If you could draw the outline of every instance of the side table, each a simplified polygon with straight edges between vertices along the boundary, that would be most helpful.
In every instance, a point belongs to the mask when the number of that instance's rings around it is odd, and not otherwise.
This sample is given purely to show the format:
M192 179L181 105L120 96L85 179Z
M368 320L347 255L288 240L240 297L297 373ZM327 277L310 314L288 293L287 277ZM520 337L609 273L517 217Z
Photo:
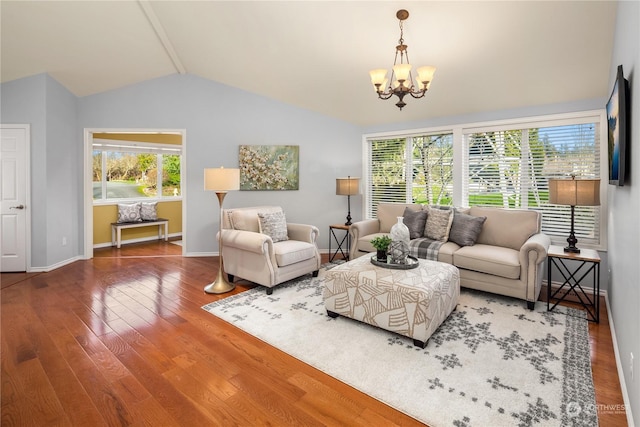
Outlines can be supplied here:
M587 320L599 323L600 294L600 257L596 250L582 249L580 253L573 253L565 252L561 246L551 245L548 250L547 269L547 311L552 310L569 295L575 295L580 303L587 313ZM564 283L552 293L551 280L553 266L557 269L564 278ZM582 284L583 280L590 275L592 276L592 292L591 296L585 292L586 285ZM552 299L557 301L550 307Z
M350 226L345 225L341 224L334 224L329 226L330 231L329 242L329 251L330 257L329 262L333 262L334 258L340 253L345 261L349 260L350 241L350 237L349 232ZM337 246L336 250L332 254L331 245L333 239L336 242ZM341 230L345 231L344 236L340 239L338 235L336 235L336 230Z

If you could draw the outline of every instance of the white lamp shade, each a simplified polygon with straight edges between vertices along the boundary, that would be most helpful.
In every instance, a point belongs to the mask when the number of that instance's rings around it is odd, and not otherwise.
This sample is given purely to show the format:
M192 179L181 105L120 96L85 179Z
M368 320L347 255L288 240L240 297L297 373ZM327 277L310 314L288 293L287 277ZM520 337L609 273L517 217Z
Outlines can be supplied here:
M549 202L555 204L577 206L600 206L600 179L549 179Z
M336 195L354 195L359 194L359 183L360 177L348 177L346 178L336 178Z
M239 190L240 186L240 170L238 169L219 167L221 168L206 168L204 171L204 189L209 191L224 192L228 191Z
M417 70L418 75L417 79L419 87L423 88L423 85L427 83L432 81L436 68L432 66L422 66L424 67L419 67Z
M399 81L407 81L409 77L409 74L411 70L411 64L397 64L393 66L393 68L396 79Z
M382 88L383 86L384 88L384 82L386 78L387 70L385 69L374 69L376 70L372 70L369 72L371 79L371 81L373 85L380 84Z

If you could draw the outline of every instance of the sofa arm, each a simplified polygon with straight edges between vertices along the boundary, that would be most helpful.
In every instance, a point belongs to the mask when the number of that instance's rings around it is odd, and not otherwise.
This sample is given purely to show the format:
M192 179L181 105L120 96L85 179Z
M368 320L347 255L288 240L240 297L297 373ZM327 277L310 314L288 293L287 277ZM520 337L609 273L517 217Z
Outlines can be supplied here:
M521 265L530 264L538 265L545 261L550 244L550 237L542 233L538 233L531 236L521 247L519 256Z
M539 296L541 290L544 266L543 264L546 258L550 244L550 237L542 233L538 233L533 235L524 243L519 252L519 259L521 266L521 280L525 283L526 289L526 299L530 308L533 307Z
M312 225L292 223L287 223L287 231L289 239L294 240L307 242L315 245L319 235L319 229Z
M378 233L380 228L380 223L378 219L368 219L360 221L354 223L350 226L349 231L351 242L351 248L349 249L350 255L350 259L354 259L358 257L357 250L358 244L358 240L364 236L367 236L373 234Z
M266 254L270 256L273 252L273 242L270 236L261 233L239 230L223 229L222 232L223 248L225 247L234 248L260 254Z

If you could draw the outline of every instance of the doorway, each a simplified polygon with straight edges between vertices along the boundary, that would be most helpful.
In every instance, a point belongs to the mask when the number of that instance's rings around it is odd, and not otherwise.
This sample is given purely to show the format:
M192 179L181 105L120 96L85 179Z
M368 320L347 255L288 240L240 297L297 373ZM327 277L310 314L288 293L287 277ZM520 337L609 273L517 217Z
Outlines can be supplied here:
M94 144L103 142L105 136L114 140L113 147L117 151L119 147L127 146L126 150L131 150L134 145L152 144L163 145L156 143L164 138L169 138L173 140L178 137L178 143L181 148L180 175L180 193L181 209L179 206L177 211L181 213L181 227L182 239L181 252L184 257L186 250L186 192L186 186L181 184L187 181L184 169L186 162L186 129L140 129L94 128L84 130L84 237L84 258L89 259L94 257L94 198L96 188L94 180ZM111 205L115 204L117 199L113 199ZM107 187L106 181L102 189Z

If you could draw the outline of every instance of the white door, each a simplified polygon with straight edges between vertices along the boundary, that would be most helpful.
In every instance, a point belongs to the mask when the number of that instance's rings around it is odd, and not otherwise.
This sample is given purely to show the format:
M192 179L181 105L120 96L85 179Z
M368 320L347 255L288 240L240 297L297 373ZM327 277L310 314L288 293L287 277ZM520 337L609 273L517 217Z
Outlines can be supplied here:
M0 132L0 268L0 272L18 272L27 271L27 258L28 248L27 244L28 224L28 178L29 140L29 125L0 125Z

